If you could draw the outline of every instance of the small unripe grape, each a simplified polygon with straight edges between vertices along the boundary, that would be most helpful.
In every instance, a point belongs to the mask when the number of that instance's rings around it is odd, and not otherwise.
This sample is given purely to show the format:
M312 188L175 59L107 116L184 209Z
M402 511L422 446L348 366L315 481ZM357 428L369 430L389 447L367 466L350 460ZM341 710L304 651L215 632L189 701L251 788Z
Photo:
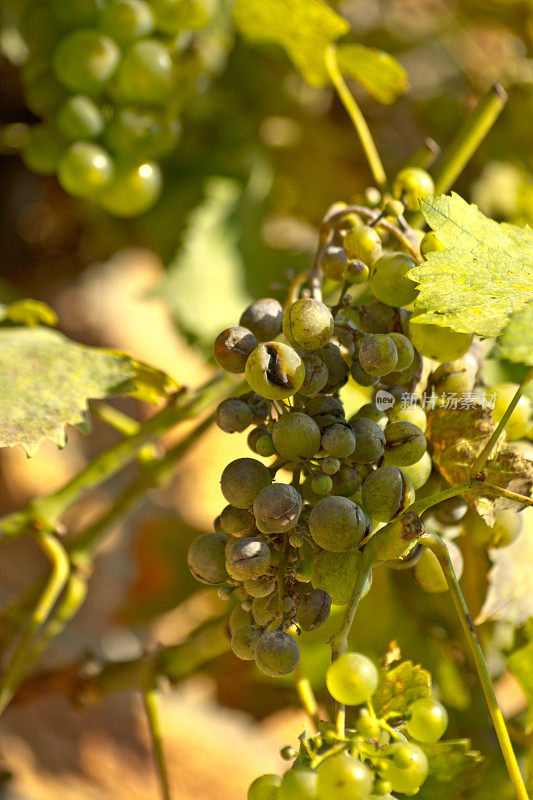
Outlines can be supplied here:
M221 368L231 373L240 373L244 372L247 360L250 355L257 347L257 341L253 334L246 328L239 326L235 326L226 329L217 336L214 343L214 356L217 363Z
M314 556L311 566L311 581L314 588L323 590L331 597L333 604L344 605L349 602L357 576L362 564L363 556L359 550L349 550L341 553L324 550ZM368 577L365 593L369 591L371 583L371 576Z
M247 800L279 800L279 790L282 780L281 776L273 774L266 774L257 778L249 787L247 796Z
M299 651L297 643L292 636L279 630L266 632L260 639L256 648L256 663L259 669L267 675L271 677L278 677L291 673L296 667L299 660Z
M387 414L373 403L369 403L362 405L349 421L351 425L354 420L362 418L365 419L369 419L378 424L383 431L389 421Z
M401 470L394 466L384 466L371 473L366 479L363 485L362 492L363 506L372 519L376 521L387 522L414 502L415 498L415 492L409 478Z
M367 545L377 561L386 562L398 559L406 559L416 543L424 531L420 518L413 512L407 512L397 519L391 522L376 532Z
M416 581L425 591L432 593L444 592L448 590L448 585L443 571L435 554L425 547L420 557L412 572ZM461 577L463 566L463 560L461 552L455 543L448 540L446 544L457 580Z
M334 323L332 315L328 307L320 301L309 298L302 298L293 303L283 316L283 332L290 343L305 350L317 350L324 347L329 341L333 332Z
M366 333L389 333L394 327L396 313L393 308L384 304L377 300L373 300L365 305L358 308L358 321L360 330Z
M230 536L239 537L243 537L249 535L255 529L255 519L248 509L242 509L228 504L221 513L220 518L220 524L224 532Z
M134 160L158 158L165 155L176 147L181 133L181 126L175 112L126 106L115 109L113 117L105 129L105 144L114 152Z
M318 355L312 354L313 355L304 356L303 361L305 369L305 378L299 390L299 394L308 397L313 396L322 391L327 384L329 379L329 373L326 365Z
M329 476L334 474L340 470L341 464L338 458L329 456L322 459L321 464L321 468L324 474Z
M358 545L365 534L366 522L361 508L346 497L338 496L323 498L313 509L309 518L309 530L316 543L324 549L336 552L342 552Z
M527 434L531 426L532 406L530 399L526 396L522 395L510 416L505 426L506 432L509 439L514 440L524 438ZM491 391L495 396L495 405L492 411L492 416L493 422L498 423L503 417L515 394L518 389L518 385L513 383L501 383L493 387Z
M358 705L367 701L373 696L378 684L378 672L372 661L362 654L352 652L346 653L335 660L328 668L326 675L326 682L328 690L335 700L346 705Z
M253 598L261 598L266 597L272 594L276 587L276 583L262 576L261 578L247 579L243 582L243 587L248 594Z
M259 627L252 625L244 625L236 631L231 640L231 649L236 656L242 660L254 660L257 644L262 635Z
M385 214L391 217L396 218L404 214L405 206L403 202L399 200L395 199L389 199L384 208Z
M333 245L329 245L322 255L320 262L320 266L325 276L331 280L342 281L344 274L344 268L348 265L349 260L344 248Z
M312 458L319 451L321 442L320 429L312 417L301 412L291 412L286 414L282 414L275 423L272 430L272 436L275 448L280 455L290 460L296 460Z
M220 403L215 412L215 423L221 430L227 433L242 432L253 423L253 414L248 404L239 398L227 398Z
M409 478L415 490L420 489L427 481L431 475L432 467L432 463L431 456L427 450L420 459L411 465L401 467L402 472Z
M415 267L415 262L410 256L399 252L391 252L383 255L373 264L370 275L370 286L375 297L385 304L396 307L410 304L417 297L416 283L407 276L410 270Z
M254 597L252 604L252 612L253 618L256 624L262 627L269 625L278 617L279 611L279 602L277 597L277 593L270 593L269 595L265 595L262 597Z
M283 314L283 310L281 304L276 300L272 298L264 298L253 303L242 313L239 324L251 330L258 342L263 342L275 339L282 330Z
M271 400L280 400L295 394L301 386L305 377L305 368L301 358L291 346L278 342L267 342L256 347L246 362L245 373L249 386L260 395Z
M208 585L215 585L223 583L227 580L228 576L225 564L225 548L229 538L225 535L217 533L209 533L198 537L189 546L187 559L190 571L197 580Z
M379 377L371 375L363 369L358 359L354 357L350 371L351 375L357 384L361 386L373 386L379 381Z
M316 629L326 622L330 614L331 602L331 598L325 591L318 589L314 589L306 594L299 601L297 613L297 621L302 630L309 631Z
M113 84L113 92L121 102L151 105L165 103L171 95L174 85L174 69L170 53L166 45L156 39L142 38L132 43L126 51L118 68Z
M358 260L370 266L379 258L381 251L381 240L376 230L368 225L362 225L351 229L345 236L343 243L346 254L350 260Z
M209 21L209 4L198 0L189 0L189 2L183 2L183 0L151 0L156 18L156 23L157 29L162 31L167 34L178 34L197 30L206 26Z
M223 471L221 478L221 490L228 503L239 508L251 508L256 497L263 488L271 484L272 480L269 470L260 462L251 458L240 458L229 463Z
M150 5L142 0L111 0L111 2L105 5L100 11L98 22L98 27L121 44L126 44L135 39L149 35L152 31L154 26L154 17Z
M338 458L347 458L354 452L355 446L355 436L351 427L346 423L338 422L327 428L322 435L321 440L321 446L327 453Z
M450 328L433 324L415 322L416 317L412 317L408 326L408 335L416 350L422 355L440 362L448 362L457 360L465 354L473 342L473 334L456 332Z
M247 443L252 451L264 457L269 457L275 453L275 449L271 435L265 426L259 426L248 433Z
M228 553L228 561L231 566L232 572L237 579L242 580L261 577L267 571L270 564L270 549L266 543L258 539L251 537L244 537L235 541L231 546Z
M332 494L349 497L361 489L361 476L359 470L350 465L344 464L340 468L332 477Z
M317 787L317 772L308 768L294 768L286 772L283 777L279 793L279 800L318 800Z
M415 353L412 364L407 369L399 371L394 371L380 377L380 382L389 387L396 387L411 383L415 377L419 377L422 370L422 358L415 350Z
M406 206L409 211L419 211L419 201L430 197L434 194L435 188L432 177L423 169L415 167L406 167L399 172L396 177L393 184L393 192L395 197L400 199L405 202Z
M428 763L427 758L423 750L415 744L408 742L396 742L388 748L387 759L382 765L383 775L394 791L409 795L416 794L426 778L428 773Z
M397 362L395 371L402 371L409 368L413 362L415 355L414 347L407 337L400 333L394 332L388 334L396 346L397 354Z
M368 768L359 759L342 752L327 759L320 764L317 770L317 776L318 798L325 800L368 800L372 784L372 776Z
M66 191L76 197L88 198L97 194L109 184L113 176L113 162L108 153L98 145L87 141L79 141L71 144L58 163L57 172L59 182Z
M23 160L26 166L35 173L48 176L53 175L56 171L58 163L65 149L65 143L57 133L52 126L47 123L42 123L33 126L30 128L28 140L22 149L21 154Z
M508 509L495 509L494 523L492 527L486 524L483 518L473 513L467 515L463 527L463 532L474 544L490 548L502 548L512 544L521 532L523 521L522 516L516 512Z
M312 490L315 494L322 495L328 495L331 491L333 487L333 482L331 477L327 475L323 475L314 478L311 483Z
M409 705L405 724L409 735L421 742L433 743L439 740L445 732L448 724L448 715L444 706L434 699L429 697L420 698Z
M402 466L407 466L416 463L422 456L426 450L427 445L425 436L417 426L409 422L401 421L397 421L389 424L385 429L385 457L384 461L385 465Z
M382 429L376 422L371 419L362 417L356 417L349 421L355 436L355 451L352 456L352 462L359 464L369 464L374 463L380 459L384 452L385 444L385 435Z
M421 241L420 246L420 251L422 256L424 257L430 253L445 250L444 246L433 231L428 231L424 236Z
M417 405L403 405L400 403L396 403L390 411L388 419L392 422L405 421L417 426L424 434L427 426L427 417L426 413L422 407Z
M302 508L302 498L299 492L291 485L274 483L261 490L254 500L253 509L258 529L264 533L282 533L293 528L297 524Z
M442 525L449 526L457 525L464 517L468 509L466 502L460 497L452 497L439 503L432 507L431 511L434 516Z
M460 395L470 392L474 387L477 368L477 361L468 353L463 357L455 361L442 363L429 377L428 384L428 390L432 386L437 395L442 395L451 394Z
M53 67L58 80L68 89L74 92L93 94L99 92L110 79L118 65L120 58L120 51L113 39L92 28L82 28L72 32L62 39L55 51L53 59Z
M100 135L104 128L104 120L99 108L90 98L83 95L74 95L67 99L59 109L56 118L56 123L60 132L68 140L92 139Z
M240 605L236 605L231 612L228 619L228 626L231 637L233 636L238 629L243 626L252 624L252 616L250 612L243 609Z
M316 352L320 357L328 369L328 381L322 391L325 393L333 392L339 389L347 382L349 370L348 364L343 358L339 347L330 341L327 346Z
M123 218L131 218L143 214L153 207L159 198L162 188L162 178L161 171L157 163L153 161L147 161L131 163L127 160L116 164L114 179L98 196L99 205L106 211L115 216Z
M378 719L370 716L368 710L364 708L360 711L361 715L355 724L355 731L366 739L373 739L378 738L380 731L380 727Z
M393 371L397 364L398 356L395 344L389 336L382 334L368 334L363 340L360 346L358 355L359 361L364 370L372 375L378 376L382 376Z
M370 273L368 266L359 260L351 260L346 266L343 273L344 280L352 284L357 285L363 283L369 279Z

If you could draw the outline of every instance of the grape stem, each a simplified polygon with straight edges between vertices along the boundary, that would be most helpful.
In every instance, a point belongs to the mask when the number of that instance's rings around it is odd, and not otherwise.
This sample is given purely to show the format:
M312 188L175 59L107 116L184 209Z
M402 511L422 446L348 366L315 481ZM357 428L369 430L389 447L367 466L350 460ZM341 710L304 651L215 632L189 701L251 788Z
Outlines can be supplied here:
M502 434L507 423L511 415L518 403L527 385L533 378L533 366L527 373L517 390L512 400L499 423L481 452L474 462L471 468L470 473L474 475L478 474L483 468L485 464L490 457L493 449L498 440Z
M463 630L472 651L475 664L486 701L510 778L518 800L529 800L527 793L512 746L503 716L498 704L485 660L475 629L455 575L447 547L441 537L434 533L424 533L418 541L432 551L437 558L445 576L447 584Z
M171 800L171 795L168 776L163 747L159 715L159 707L157 693L155 687L150 687L143 692L143 701L149 728L154 756L160 784L162 800Z
M296 690L300 702L303 708L310 720L315 730L319 730L320 721L316 699L310 682L308 678L302 674L301 667L297 667L298 671L296 681Z
M387 182L385 171L368 125L355 99L351 93L343 77L338 65L335 45L329 45L325 51L325 62L327 71L338 95L355 128L362 146L375 182L381 188L385 186Z

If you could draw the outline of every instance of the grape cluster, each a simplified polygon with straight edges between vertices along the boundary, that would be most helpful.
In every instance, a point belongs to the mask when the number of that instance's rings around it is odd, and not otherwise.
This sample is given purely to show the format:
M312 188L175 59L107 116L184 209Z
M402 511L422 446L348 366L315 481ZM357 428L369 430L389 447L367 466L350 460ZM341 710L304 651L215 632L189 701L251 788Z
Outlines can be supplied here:
M309 279L309 291L290 291L285 308L271 297L250 304L236 325L221 332L214 342L214 359L223 370L246 378L246 391L222 401L216 412L216 424L227 433L246 432L251 456L228 463L221 476L221 488L227 504L213 525L215 532L200 537L190 546L189 563L193 574L202 582L220 586L220 595L236 602L229 620L233 651L239 658L253 660L267 676L285 675L297 667L299 635L325 624L332 604L348 604L362 563L364 546L383 525L409 520L405 513L416 499L438 492L442 484L427 447L425 397L430 394L438 406L450 392L466 394L479 385L479 358L472 346L473 336L438 326L418 323L411 306L417 287L408 276L417 256L414 234L403 221L403 208L430 191L430 177L419 170L402 171L395 182L396 198L383 198L380 208L333 206L322 225L315 272ZM429 592L445 591L448 586L434 553L416 545L404 559L395 544L378 558L396 568L412 567L415 580ZM453 498L435 506L422 520L450 537L456 534L468 507L462 498ZM350 380L374 397L347 419L343 402L342 387ZM499 512L491 538L507 544L511 535L503 532L505 512ZM461 550L450 539L449 550L458 578L462 568ZM434 234L427 234L421 242L425 253L440 247ZM336 302L325 303L316 287L322 280ZM469 511L476 518L475 535L487 542L481 518ZM512 416L509 422L515 432L524 419ZM529 400L515 411L530 414Z
M329 667L326 678L328 690L335 700L346 705L358 706L353 726L340 731L328 723L322 723L319 732L313 735L302 734L299 754L289 747L282 749L282 757L294 760L292 767L282 776L270 774L260 776L249 787L247 800L393 800L396 792L409 796L417 795L428 774L429 767L424 745L436 743L446 731L448 720L446 709L436 700L429 696L420 696L408 705L403 713L389 712L380 717L375 713L371 700L378 686L378 672L372 661L362 654L350 652L341 656Z
M27 58L21 70L26 105L41 121L30 128L21 156L29 169L43 175L56 175L62 187L73 196L96 201L108 213L121 217L132 217L142 214L154 205L161 193L162 179L158 160L173 150L179 141L181 128L180 115L184 92L201 76L203 67L190 45L192 32L208 24L209 16L202 0L31 0L20 4L20 33L27 50Z

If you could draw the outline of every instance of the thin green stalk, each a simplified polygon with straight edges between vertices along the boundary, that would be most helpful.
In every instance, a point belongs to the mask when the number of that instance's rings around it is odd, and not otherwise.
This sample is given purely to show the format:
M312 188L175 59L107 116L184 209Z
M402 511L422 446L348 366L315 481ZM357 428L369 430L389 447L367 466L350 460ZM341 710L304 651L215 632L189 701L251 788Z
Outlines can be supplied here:
M357 133L375 181L379 187L385 186L387 182L386 174L367 123L359 107L345 82L337 62L335 45L329 45L325 51L325 62L327 71L340 99L354 126Z
M160 723L160 717L158 700L155 688L149 688L143 692L143 701L148 723L157 770L160 784L162 800L171 800L171 795L167 770L164 753Z
M426 137L422 146L410 156L403 166L403 168L410 167L422 168L426 170L430 168L438 157L439 157L441 150L440 146L430 137Z
M533 378L533 366L523 379L506 411L495 430L481 452L476 459L470 470L470 475L476 475L482 470L486 462L489 458L496 443L502 434L507 423L511 415L518 403L527 385Z
M446 578L447 584L462 627L472 652L479 678L509 775L518 800L528 800L528 796L511 743L504 719L496 698L493 686L479 641L467 607L455 575L447 547L441 538L435 534L425 533L418 541L432 551L437 558Z
M299 700L304 710L311 721L315 730L319 730L320 721L318 712L318 708L315 696L309 679L305 676L299 670L297 674L296 683L296 689Z
M475 486L476 482L472 479L467 480L467 481L434 494L415 502L408 507L404 513L411 512L415 513L419 516L433 506L444 500L463 494L470 492L475 492Z
M507 94L500 84L496 83L491 88L481 99L476 107L463 123L434 170L435 194L443 194L452 186L494 124L504 107L507 100Z
M6 670L0 680L0 714L4 711L27 669L27 658L31 648L33 638L50 613L68 579L70 568L68 556L64 547L54 535L47 532L39 532L36 537L38 543L50 561L52 566L51 574L41 595L25 626L20 639Z
M141 423L133 419L119 410L107 403L98 403L91 406L91 411L106 423L125 436L132 436L136 434L141 427Z
M533 507L533 498L525 496L515 492L484 482L479 485L484 487L484 491L480 494L488 494L508 499L520 504Z

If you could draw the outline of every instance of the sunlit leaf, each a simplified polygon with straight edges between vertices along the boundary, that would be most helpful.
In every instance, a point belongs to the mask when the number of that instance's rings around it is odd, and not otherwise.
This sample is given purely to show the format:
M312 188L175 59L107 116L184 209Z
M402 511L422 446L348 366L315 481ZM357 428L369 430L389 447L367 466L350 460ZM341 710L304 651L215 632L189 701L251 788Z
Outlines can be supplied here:
M429 696L431 692L431 674L419 665L415 665L410 661L404 661L385 672L373 698L374 707L378 715L394 714L403 715L406 711L409 704L420 698Z
M340 45L337 49L337 59L340 70L345 75L352 78L362 85L375 99L382 103L387 104L393 103L408 87L407 73L397 59L381 50L358 44Z
M429 775L417 795L418 800L449 800L456 797L463 796L462 793L472 782L482 765L483 758L479 752L471 749L470 740L449 740L428 744L420 744L428 759Z
M507 326L503 331L499 344L499 350L503 358L513 362L533 366L533 303L529 303L526 307L512 315Z

